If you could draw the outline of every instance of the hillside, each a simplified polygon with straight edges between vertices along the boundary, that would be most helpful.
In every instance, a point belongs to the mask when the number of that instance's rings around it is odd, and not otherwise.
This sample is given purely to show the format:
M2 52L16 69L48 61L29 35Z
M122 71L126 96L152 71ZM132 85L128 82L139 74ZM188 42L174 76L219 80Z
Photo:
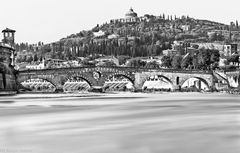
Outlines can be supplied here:
M240 41L238 22L228 25L212 21L196 19L187 16L177 17L163 14L159 16L149 15L147 14L142 17L137 17L137 14L131 8L130 11L126 13L125 18L112 20L102 25L98 25L90 30L85 30L75 34L72 34L60 40L50 44L41 46L38 48L37 56L52 58L71 60L77 57L84 57L93 54L116 55L114 56L123 55L132 57L147 56L154 56L161 55L163 50L170 49L171 45L174 41L181 41L184 43L199 42L216 42L227 43L231 41Z

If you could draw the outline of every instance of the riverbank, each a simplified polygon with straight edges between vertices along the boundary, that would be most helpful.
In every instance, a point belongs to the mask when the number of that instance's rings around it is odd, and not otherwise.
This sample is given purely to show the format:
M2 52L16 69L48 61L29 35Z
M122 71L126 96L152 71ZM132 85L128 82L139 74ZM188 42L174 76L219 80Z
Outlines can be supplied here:
M216 95L220 95L224 94L228 95L230 93L228 92L164 92L160 91L146 92L125 92L111 91L113 92L97 93L91 92L73 93L28 93L10 94L8 95L9 97L24 98L24 97L29 98L55 98L74 97L103 97L116 96L116 95L120 97L122 96L125 97L129 97L139 95L149 95L147 96L159 94L170 95L203 95L205 94L210 95L208 94ZM7 94L6 95L7 97Z
M7 96L16 95L17 93L17 91L0 91L0 96Z

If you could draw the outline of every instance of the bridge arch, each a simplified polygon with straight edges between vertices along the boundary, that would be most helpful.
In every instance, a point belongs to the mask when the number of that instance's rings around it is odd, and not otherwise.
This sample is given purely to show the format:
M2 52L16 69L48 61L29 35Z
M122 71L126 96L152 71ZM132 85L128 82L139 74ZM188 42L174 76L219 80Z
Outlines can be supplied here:
M170 90L168 89L173 90L174 88L174 86L173 81L166 76L159 74L154 74L156 75L152 75L147 77L143 80L143 84L142 89L149 88L147 87L152 88L156 88L156 86L155 85L157 81L161 81L165 83L166 84L168 84L168 86L159 85L158 87L162 87L162 89L166 89ZM164 80L160 80L161 78L166 79ZM156 82L151 82L154 81ZM155 87L153 87L154 85Z
M92 87L93 86L93 82L91 81L89 80L91 79L87 79L89 78L81 74L74 74L72 75L68 75L65 79L64 77L63 84L63 85L69 80L73 78L80 78L85 81Z
M207 79L205 79L201 77L195 77L195 76L191 77L182 80L179 85L182 87L187 81L190 81L190 79L196 79L200 81L200 83L203 82L206 85L207 89L210 89L210 83L208 82ZM201 85L200 85L201 86ZM201 88L201 87L200 88Z
M109 77L104 78L104 84L103 86L105 90L120 90L124 91L126 90L130 90L134 89L134 78L133 78L127 74L123 73L113 73L108 76Z
M57 87L53 81L49 79L38 77L32 77L34 78L30 78L22 79L21 81L17 82L22 85L24 88L32 90L42 91L48 89L50 89L49 85L45 84L44 85L44 81L50 84L53 92L55 91Z
M18 83L20 83L20 84L26 81L31 80L37 80L37 79L46 81L50 83L54 86L56 87L56 85L55 81L52 80L52 79L41 77L36 76L36 77L27 78L23 78L19 80L18 79Z
M79 74L72 74L71 76L71 74L64 78L64 80L62 82L62 88L64 92L74 92L85 91L89 90L92 86L93 84L86 76Z

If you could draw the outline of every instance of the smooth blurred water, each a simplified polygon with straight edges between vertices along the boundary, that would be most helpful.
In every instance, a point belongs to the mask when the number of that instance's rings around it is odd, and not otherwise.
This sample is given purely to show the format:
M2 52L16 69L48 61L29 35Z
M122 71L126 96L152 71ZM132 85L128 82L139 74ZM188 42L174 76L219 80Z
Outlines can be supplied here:
M120 93L118 94L97 94L71 95L63 94L53 95L49 94L45 95L39 95L35 94L31 95L25 94L12 97L0 97L0 153L5 152L16 153L113 153L189 153L240 153L240 96L231 95L216 93L209 94L197 93L155 93L151 94L137 93Z

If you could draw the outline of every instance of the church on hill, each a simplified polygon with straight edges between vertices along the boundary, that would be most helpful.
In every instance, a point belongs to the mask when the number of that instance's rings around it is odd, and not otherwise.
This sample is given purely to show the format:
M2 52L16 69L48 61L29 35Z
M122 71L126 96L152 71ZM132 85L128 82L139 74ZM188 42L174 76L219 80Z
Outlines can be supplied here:
M118 23L134 23L143 21L146 19L143 17L138 17L138 15L135 11L134 13L133 7L132 9L131 7L127 13L125 13L125 18L115 19L110 20L110 23L115 23L113 24Z

